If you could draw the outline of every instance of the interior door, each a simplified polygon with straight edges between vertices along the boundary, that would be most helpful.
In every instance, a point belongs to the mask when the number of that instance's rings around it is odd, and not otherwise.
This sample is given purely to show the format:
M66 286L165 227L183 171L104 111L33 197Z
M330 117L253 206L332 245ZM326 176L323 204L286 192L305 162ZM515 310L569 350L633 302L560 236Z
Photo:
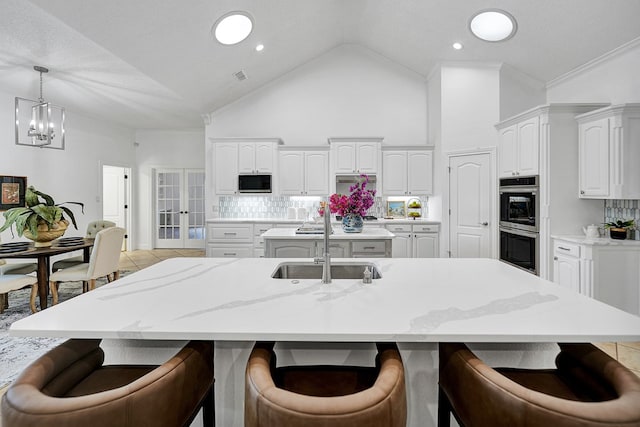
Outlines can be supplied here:
M129 199L129 187L128 178L130 175L130 169L123 167L103 165L102 184L102 219L114 222L116 226L124 228L127 232L123 241L123 250L128 250L129 233L129 221L128 209L130 204Z
M481 153L480 154L458 155L449 157L449 168L450 174L449 187L450 221L449 236L450 256L457 258L491 258L491 239L493 226L492 203L491 157L489 153Z
M156 226L155 248L204 248L204 240L205 217L204 208L204 171L199 169L158 169L155 176L156 188L155 222Z

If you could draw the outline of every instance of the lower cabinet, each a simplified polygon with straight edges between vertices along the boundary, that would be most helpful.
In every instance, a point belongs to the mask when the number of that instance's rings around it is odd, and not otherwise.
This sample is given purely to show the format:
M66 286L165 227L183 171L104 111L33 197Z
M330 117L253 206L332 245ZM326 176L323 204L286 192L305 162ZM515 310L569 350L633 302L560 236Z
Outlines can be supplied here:
M393 240L392 257L401 258L435 258L439 257L439 225L431 224L390 224L385 227L397 236Z
M560 285L636 315L640 315L640 258L640 245L633 242L621 243L617 244L607 239L597 239L583 243L578 243L557 238L554 240L553 273L553 280Z
M254 256L254 241L253 224L239 223L222 223L208 224L207 229L207 236L206 253L207 257L220 257L241 258Z
M391 240L385 239L383 240L362 240L358 241L344 240L330 240L329 248L329 252L332 258L374 258L391 257ZM324 242L320 240L281 239L267 239L265 246L265 256L272 258L312 258L322 255Z

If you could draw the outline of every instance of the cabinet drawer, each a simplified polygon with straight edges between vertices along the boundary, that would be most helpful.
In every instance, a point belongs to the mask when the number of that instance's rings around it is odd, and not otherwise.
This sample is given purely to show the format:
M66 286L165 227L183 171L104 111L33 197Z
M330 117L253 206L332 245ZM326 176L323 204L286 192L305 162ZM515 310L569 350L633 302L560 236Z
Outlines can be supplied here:
M438 232L439 230L439 226L437 225L413 225L413 232Z
M208 253L208 257L217 257L242 258L246 258L253 257L254 253L254 248L250 246L244 247L219 247L221 246L213 247L209 246L207 251Z
M251 224L245 224L247 225L224 226L209 226L208 240L211 242L221 242L240 243L244 242L251 243L253 240L253 228Z
M385 241L354 241L352 244L352 253L385 253Z
M274 226L273 224L269 224L257 223L254 226L254 236L258 237L259 236L268 230L275 227Z
M564 241L555 241L554 244L554 255L558 255L561 254L574 257L580 257L580 245Z
M391 225L386 225L387 230L391 231L392 232L411 232L412 230L412 225L408 224L395 224Z

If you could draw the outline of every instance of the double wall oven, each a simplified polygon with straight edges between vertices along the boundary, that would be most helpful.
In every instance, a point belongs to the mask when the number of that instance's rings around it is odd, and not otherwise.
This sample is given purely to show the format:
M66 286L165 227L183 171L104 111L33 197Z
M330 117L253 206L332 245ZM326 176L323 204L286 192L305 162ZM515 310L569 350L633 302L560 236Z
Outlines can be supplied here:
M504 178L500 180L499 194L500 198L500 220L499 224L500 242L500 259L508 263L537 275L539 274L539 188L537 175L528 177Z

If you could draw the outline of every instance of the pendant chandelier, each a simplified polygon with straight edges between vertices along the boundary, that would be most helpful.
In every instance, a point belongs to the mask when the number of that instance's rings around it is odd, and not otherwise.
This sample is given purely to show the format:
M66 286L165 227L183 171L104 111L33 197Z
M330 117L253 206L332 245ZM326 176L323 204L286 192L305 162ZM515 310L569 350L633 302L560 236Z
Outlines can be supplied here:
M34 66L34 70L40 73L40 89L38 101L17 97L15 99L15 144L20 145L60 149L64 149L65 139L64 121L65 117L65 112L64 108L45 101L42 94L43 80L42 75L50 70L41 66Z

